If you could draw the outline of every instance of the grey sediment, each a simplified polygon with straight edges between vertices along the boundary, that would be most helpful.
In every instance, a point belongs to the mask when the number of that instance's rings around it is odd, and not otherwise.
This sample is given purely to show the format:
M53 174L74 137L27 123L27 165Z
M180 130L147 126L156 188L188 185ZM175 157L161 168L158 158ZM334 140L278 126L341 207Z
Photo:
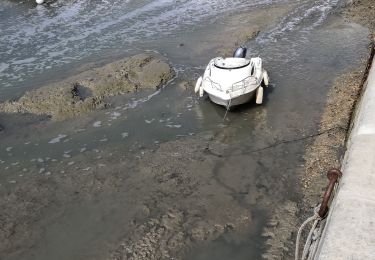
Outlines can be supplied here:
M29 248L35 248L34 243L40 239L41 233L39 229L45 219L59 219L65 209L75 201L83 201L88 198L95 198L115 192L122 194L119 207L127 204L123 218L123 226L118 227L120 239L111 246L111 253L103 259L183 259L185 253L194 246L214 240L228 232L235 234L235 240L244 240L254 220L249 209L239 204L228 191L237 189L235 184L223 184L228 181L221 171L215 167L217 157L207 152L209 150L219 154L224 152L226 148L214 141L212 136L199 135L179 141L170 141L160 146L157 151L146 151L142 159L132 156L113 159L109 155L112 151L103 152L104 167L92 162L95 152L89 152L76 156L74 167L68 168L61 164L52 165L45 170L61 174L43 175L38 167L29 168L29 173L37 173L32 177L25 177L22 183L17 183L15 190L7 194L1 194L0 207L5 210L0 212L0 241L0 257L15 258L27 254ZM163 60L146 54L142 54L81 73L61 82L54 83L26 93L17 100L0 103L0 111L12 114L27 113L50 116L54 120L61 120L79 116L106 106L107 97L126 94L145 89L156 89L175 76L172 68ZM252 39L263 29L287 13L291 6L272 7L273 13L266 8L251 14L245 13L231 18L231 22L223 29L232 36L229 41L225 34L215 34L218 38L208 40L195 50L203 53L208 49L214 49L220 55L230 55L235 47ZM183 90L192 90L193 83L182 81L179 87ZM285 210L294 212L296 208L295 202L286 202ZM228 159L234 162L247 160L245 154ZM221 131L217 137L220 141L232 133ZM253 203L251 196L245 196L249 203ZM265 198L262 203L266 205L272 203ZM83 175L76 172L89 168ZM267 183L260 180L262 187L267 187ZM254 181L251 190L258 190ZM275 223L271 221L269 225L274 227ZM117 203L108 200L108 204ZM132 171L123 170L130 167Z
M63 214L63 209L75 201L95 198L115 192L123 195L118 202L110 200L105 201L119 207L127 205L126 212L120 217L125 219L117 228L120 238L111 245L110 253L103 259L182 259L185 252L197 245L214 240L228 232L235 234L234 240L242 241L246 237L255 220L248 207L244 207L232 195L241 192L241 172L232 172L230 177L226 176L227 170L215 166L219 155L225 154L227 147L219 142L233 134L230 129L221 131L215 136L198 135L184 140L166 142L155 151L146 150L140 159L135 156L110 158L111 149L102 153L107 166L103 167L92 162L93 151L75 157L76 164L70 169L58 164L47 170L58 173L64 169L64 174L47 176L39 174L18 184L18 188L8 194L2 194L0 218L1 235L0 256L18 256L28 252L27 248L32 248L41 235L39 229L44 224L42 220L57 219ZM173 77L173 72L166 61L143 54L135 58L127 59L83 73L63 82L56 83L27 93L17 101L9 101L1 105L1 110L11 113L31 113L51 116L55 120L66 119L105 107L107 97L123 95L144 89L156 89ZM267 249L263 256L264 259L289 259L294 245L294 235L301 212L296 202L286 200L272 209L272 213L260 235L265 239ZM244 43L256 36L271 20L263 19L259 26L255 21L267 13L267 8L254 15L242 14L231 21L238 26L223 28L232 36L228 42L224 34L220 34L197 47L196 51L203 53L212 47L219 55L229 55L237 45ZM246 205L268 207L276 198L262 198L258 189L272 189L272 186L262 174L257 181L248 176L248 190L254 191L257 201L250 195L243 194ZM320 190L325 184L325 176L307 177L318 171L323 174L325 170L318 161L313 159L302 183L309 179L315 188L306 192L306 198L313 203L320 194ZM340 102L335 101L336 107L330 106L330 111L336 111L347 98L355 100L358 91L355 87L363 72L360 71L347 79L356 85L346 91L341 83L339 88L332 90L331 98L335 98L335 93L340 91ZM316 147L331 146L336 151L346 134L340 133L333 143L318 142ZM246 153L226 158L231 165L252 159ZM338 124L346 124L345 115L351 108L350 102L341 117L330 113L328 118L337 117ZM278 9L278 15L270 17L273 23L287 11L288 7ZM311 148L305 158L320 157L320 152ZM184 82L179 85L184 90L191 90L192 84ZM143 78L150 71L158 71L152 78ZM46 218L46 211L62 206ZM266 127L257 125L255 131L265 131ZM86 169L90 165L91 169L77 175L78 170ZM260 114L254 120L261 122L264 115ZM29 170L38 174L39 169L35 167ZM280 179L276 185L285 185ZM326 138L330 138L332 133L327 133ZM246 23L240 24L242 20L246 18ZM245 24L253 22L250 27ZM45 101L48 105L42 106Z
M319 132L325 132L325 134L320 135L314 140L312 144L307 146L305 157L306 161L305 172L302 182L306 202L309 208L313 207L320 200L321 192L327 183L326 172L332 168L340 168L342 159L346 148L347 139L350 132L351 122L356 105L361 96L364 83L372 61L374 41L370 41L368 56L360 64L356 70L345 73L336 79L327 96L327 101L320 121ZM368 26L370 33L369 37L375 33L374 13L375 7L372 1L350 1L343 9L341 13L348 22L358 22L365 26ZM369 39L362 39L367 41Z
M336 78L327 95L326 102L316 134L305 137L312 140L305 148L304 163L304 172L301 173L300 186L302 187L301 192L303 197L301 202L295 205L295 211L287 211L285 207L280 209L276 208L272 212L277 221L274 227L270 226L266 227L264 231L269 237L267 242L268 248L264 255L265 259L288 259L294 257L289 253L294 252L296 233L300 224L308 217L312 215L314 206L321 202L324 190L328 182L326 175L327 171L333 168L341 168L341 164L346 147L347 138L350 132L351 122L356 105L361 96L363 84L372 60L374 42L370 42L369 53L365 60L361 61L357 69L346 72ZM358 23L368 28L370 32L369 38L373 38L375 31L375 6L371 0L366 0L362 1L350 1L337 11L349 23ZM370 41L367 39L361 39L365 41Z
M368 28L370 33L368 39L358 39L370 42L368 55L360 63L357 69L346 72L337 78L328 93L326 105L325 105L318 131L324 134L317 136L311 144L307 145L306 152L304 157L306 162L301 181L303 196L303 203L300 204L299 219L297 223L301 224L309 216L313 215L313 209L321 200L328 181L326 174L332 168L341 168L344 155L347 149L347 143L353 125L353 121L358 102L360 101L363 93L363 88L374 56L375 8L373 1L369 0L361 1L348 1L346 5L342 7L340 13L348 23L358 23Z
M0 112L9 113L29 113L39 115L48 115L54 120L62 120L84 114L94 110L108 106L109 104L105 102L105 98L132 93L146 89L157 89L174 77L175 73L168 63L164 60L148 54L141 54L110 63L102 67L92 69L84 72L62 81L27 92L17 100L13 101L7 101L0 104Z
M375 198L373 190L373 171L374 165L373 161L374 145L374 131L373 127L374 123L373 113L374 107L375 72L374 61L375 46L372 46L372 53L368 68L365 74L366 79L363 82L362 94L352 118L351 127L347 143L347 148L342 167L343 175L341 179L327 219L327 223L321 239L317 254L320 259L350 258L363 259L370 259L374 256L373 221L374 204ZM338 252L337 248L343 249Z

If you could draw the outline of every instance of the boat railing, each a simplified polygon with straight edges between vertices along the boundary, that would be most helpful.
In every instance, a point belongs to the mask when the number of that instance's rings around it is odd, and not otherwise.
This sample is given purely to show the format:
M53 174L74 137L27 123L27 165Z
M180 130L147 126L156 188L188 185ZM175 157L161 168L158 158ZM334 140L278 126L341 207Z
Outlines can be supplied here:
M249 76L244 79L233 84L232 85L232 89L230 90L235 91L240 90L245 88L253 84L253 85L256 84L256 78L253 76Z
M220 84L213 81L208 77L207 76L204 80L208 81L211 85L212 88L220 91L224 91L223 90Z

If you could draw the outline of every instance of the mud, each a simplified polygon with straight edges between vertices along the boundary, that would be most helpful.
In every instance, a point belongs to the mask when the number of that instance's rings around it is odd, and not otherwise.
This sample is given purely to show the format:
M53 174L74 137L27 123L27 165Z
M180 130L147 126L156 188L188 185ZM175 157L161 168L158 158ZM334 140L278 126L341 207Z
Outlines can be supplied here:
M345 149L347 133L349 129L350 118L356 102L359 98L361 89L361 84L365 68L365 64L357 71L348 73L337 79L327 98L328 102L323 114L319 130L322 134L317 137L311 145L307 147L306 158L306 165L305 176L303 179L304 192L309 205L312 207L319 202L320 197L327 182L326 174L329 169L334 168L341 168L341 162Z
M294 141L309 140L305 148L304 161L304 171L301 175L301 183L303 198L301 202L297 205L289 204L273 209L273 218L268 224L263 233L269 239L265 242L269 247L263 257L266 259L293 259L296 235L299 225L313 214L313 210L321 200L328 182L326 174L329 169L336 168L340 168L345 151L347 138L350 131L350 125L352 116L356 105L360 98L364 81L372 58L371 54L374 43L369 46L369 52L368 59L363 60L356 70L349 71L336 78L327 95L326 101L319 126L316 133ZM353 1L342 8L340 12L347 20L347 22L355 22L363 25L369 28L370 32L374 33L374 25L375 17L373 13L372 1Z
M259 33L278 21L294 7L293 3L286 5L277 5L267 8L260 9L255 12L242 13L235 15L224 21L219 21L216 30L221 32L213 34L211 33L202 37L203 45L197 46L196 52L201 53L207 52L209 48L215 50L216 54L225 57L229 57L233 55L233 51L241 45L243 45L256 37Z
M157 89L174 77L175 73L168 63L163 60L147 54L140 54L135 56L111 63L99 68L95 68L79 74L61 82L45 86L26 93L16 101L7 101L0 104L0 112L11 113L29 113L39 115L48 115L54 120L62 120L84 114L97 109L103 108L110 105L105 98L140 91L144 89Z
M346 18L349 21L358 23L364 26L369 28L373 35L374 37L375 35L375 5L374 1L370 0L348 0L347 3L347 7L343 10L343 14Z
M88 198L92 199L117 192L123 193L120 203L126 204L129 218L124 224L127 228L121 230L120 236L126 235L108 259L154 259L178 257L195 243L213 240L229 231L244 235L252 222L251 212L240 204L230 193L230 189L214 177L217 157L206 153L209 142L219 153L225 148L211 142L209 137L198 137L187 140L164 143L157 151L144 150L140 155L123 155L120 162L105 151L100 151L101 159L97 165L93 166L90 160L97 152L90 151L74 159L75 164L68 168L64 166L69 160L64 163L51 164L42 171L38 168L28 169L27 181L17 187L12 193L2 194L0 219L1 235L1 244L0 251L10 259L12 255L22 255L22 250L33 245L33 241L38 241L40 233L37 229L29 227L43 225L39 222L40 216L53 209L52 219L65 214L59 205L68 205ZM131 204L127 201L131 197ZM28 197L23 196L27 193Z
M323 113L317 134L302 138L302 140L309 140L304 157L304 171L301 175L300 184L302 188L303 200L298 204L290 202L276 207L272 210L272 218L265 228L262 235L267 237L266 243L269 247L263 255L264 259L292 259L294 252L295 242L298 225L302 223L305 219L313 214L313 209L321 200L328 182L326 175L327 171L333 168L340 168L345 149L347 136L350 128L350 119L356 103L360 97L363 77L367 62L363 62L361 68L356 71L344 74L336 80L327 97L327 103ZM302 141L300 140L293 140L296 142Z
M293 254L295 225L298 221L298 216L297 218L299 212L297 203L291 201L287 201L284 203L276 206L272 211L272 217L268 221L266 226L263 230L262 236L268 239L265 243L268 247L267 251L262 255L262 259L293 259Z
M363 60L357 70L347 72L336 79L327 96L327 101L321 119L317 136L311 144L306 147L305 162L305 172L302 179L304 198L306 203L305 211L310 210L307 214L311 214L311 208L315 207L320 201L322 195L327 184L326 174L329 169L336 168L341 168L341 164L346 148L346 142L350 129L351 118L356 104L360 98L364 81L370 64L372 60L371 52L374 47L373 41L369 48L368 60ZM373 34L375 18L374 14L373 1L360 0L362 1L349 1L347 5L342 11L345 17L351 22L358 22L369 28Z
M226 129L214 135L218 142L214 142L212 133L164 143L156 150L142 149L141 153L119 153L114 146L109 151L98 150L87 151L70 159L44 162L17 173L23 175L22 183L12 181L2 189L0 205L3 209L0 213L0 259L50 259L61 246L43 243L43 237L48 236L42 226L64 230L57 220L66 219L61 225L77 221L66 216L66 212L73 211L75 203L83 204L101 200L112 206L110 219L120 218L115 228L111 229L109 223L84 221L81 226L90 225L100 233L112 229L114 240L110 245L101 243L94 237L87 241L83 238L73 246L79 253L83 244L88 243L92 248L93 259L182 259L186 252L200 244L205 244L230 232L240 241L245 240L254 220L251 213L258 207L263 208L273 202L259 195L262 189L268 189L269 185L266 179L255 181L251 176L241 185L234 180L230 182L217 165L228 147L219 143L230 138L236 132ZM132 58L109 64L103 67L89 70L62 82L55 83L29 92L16 101L10 101L0 104L0 110L7 113L28 113L51 116L55 121L78 116L107 106L107 97L122 95L149 88L156 89L173 77L174 73L166 62L148 55L139 55ZM196 49L204 53L208 47L223 55L231 55L234 48L256 36L260 30L278 19L292 7L263 9L253 16L254 12L232 17L223 34L215 34L220 38L210 39ZM193 92L194 80L181 82L177 87L183 92ZM53 240L63 244L70 244L70 239L64 239L64 233L53 234ZM228 160L234 163L250 162L246 155L238 155ZM237 198L242 191L246 199L246 204ZM73 252L63 252L72 259L78 258ZM242 171L236 171L237 178L245 178ZM258 20L257 26L247 26ZM256 205L250 211L248 204ZM105 219L101 212L97 218ZM252 197L253 192L260 198ZM80 226L75 232L81 232ZM43 249L37 246L43 244Z
M309 136L294 140L273 138L272 131L267 124L267 108L252 113L249 119L258 123L246 125L247 133L243 136L238 136L240 124L233 127L217 126L218 130L205 132L176 140L169 140L153 148L147 148L140 145L125 152L121 149L125 143L114 144L102 149L88 149L70 158L38 158L37 163L24 170L15 166L14 172L8 173L11 179L3 184L0 195L0 242L0 259L64 259L184 259L188 252L231 234L230 241L235 244L244 242L251 234L264 242L263 255L255 255L252 259L292 259L295 235L303 206L297 204L296 200L301 175L296 174L300 158L294 154L286 154L304 144L301 140L309 140L316 136ZM148 55L143 58L83 73L53 90L44 88L27 93L20 100L6 103L11 112L45 114L57 120L79 115L105 106L107 97L124 94L146 88L157 88L172 76L170 67L155 59L148 61ZM320 173L314 176L321 165L322 152L317 148L340 150L342 134L332 138L333 133L348 122L342 110L351 110L345 100L356 100L356 91L341 84L328 96L332 101L324 114L317 140L325 135L326 140L313 145L306 155L305 193L311 203L315 203L325 180ZM229 42L226 34L215 34L219 38L202 37L204 43L196 48L197 52L206 53L209 48L222 55L230 55L234 47L254 37L271 21L275 21L291 8L283 6L268 13L266 8L257 14L245 14L232 18L225 30L231 36ZM181 92L192 91L194 83L189 80L176 84ZM156 78L142 78L149 69L158 71ZM41 107L41 101L51 98L49 106ZM257 18L262 21L255 26L246 26ZM272 138L266 141L252 136L261 137L265 135ZM254 251L261 252L257 241L250 243L257 246ZM357 76L349 77L347 82L356 82ZM61 104L60 110L55 108L53 103ZM66 109L63 104L75 105ZM21 182L14 177L22 175ZM124 71L116 71L119 65Z

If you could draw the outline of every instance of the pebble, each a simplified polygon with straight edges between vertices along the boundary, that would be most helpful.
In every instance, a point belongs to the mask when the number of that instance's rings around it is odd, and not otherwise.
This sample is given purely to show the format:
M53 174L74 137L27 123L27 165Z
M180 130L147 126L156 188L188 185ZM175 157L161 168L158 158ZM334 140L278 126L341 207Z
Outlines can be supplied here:
M110 117L112 120L116 120L117 118L121 116L121 113L117 112L112 112Z
M170 124L166 125L167 127L172 128L180 128L183 126L181 125L168 125Z
M102 122L100 121L96 121L93 125L93 127L101 127L102 126Z
M62 139L68 136L64 134L60 134L55 138L52 139L47 143L52 144L59 143L61 140Z

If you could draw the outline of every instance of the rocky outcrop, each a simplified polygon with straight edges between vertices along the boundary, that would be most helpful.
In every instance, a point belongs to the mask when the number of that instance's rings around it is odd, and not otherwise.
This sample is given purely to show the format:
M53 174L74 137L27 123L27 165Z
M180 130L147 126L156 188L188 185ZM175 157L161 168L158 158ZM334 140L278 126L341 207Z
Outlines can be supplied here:
M104 98L119 95L135 92L144 89L157 89L169 80L174 76L174 72L168 63L156 57L146 54L142 54L108 64L102 67L93 69L82 73L66 80L25 93L19 100L13 101L7 101L0 104L0 111L8 113L30 113L40 115L49 115L55 120L61 120L83 114L101 107L105 107Z

